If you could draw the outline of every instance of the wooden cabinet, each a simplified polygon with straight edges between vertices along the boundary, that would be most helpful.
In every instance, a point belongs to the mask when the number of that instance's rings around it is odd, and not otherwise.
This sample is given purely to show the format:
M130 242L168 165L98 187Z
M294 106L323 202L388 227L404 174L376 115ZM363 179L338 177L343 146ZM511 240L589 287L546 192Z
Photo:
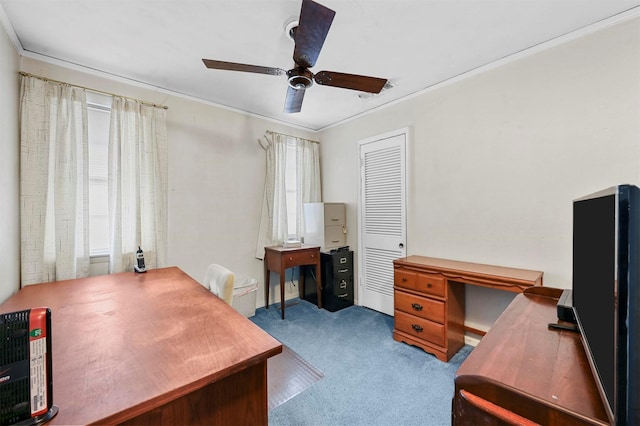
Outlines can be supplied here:
M539 425L603 425L610 424L578 332L549 329L548 324L558 322L556 305L563 290L543 287L532 287L516 297L494 324L491 329L457 370L452 408L452 424L456 426L500 424Z
M446 362L464 345L464 288L462 284L448 280L442 274L423 273L418 265L396 265L394 273L394 329L393 336L395 340L417 346Z
M415 255L394 260L394 339L419 347L447 362L464 344L464 321L465 299L464 285L475 285L519 293L528 288L542 286L544 273L537 271L420 256ZM474 332L478 330L468 329Z
M304 238L305 244L314 245L318 245L324 250L341 247L346 245L346 207L344 203L305 203L304 207L305 229Z

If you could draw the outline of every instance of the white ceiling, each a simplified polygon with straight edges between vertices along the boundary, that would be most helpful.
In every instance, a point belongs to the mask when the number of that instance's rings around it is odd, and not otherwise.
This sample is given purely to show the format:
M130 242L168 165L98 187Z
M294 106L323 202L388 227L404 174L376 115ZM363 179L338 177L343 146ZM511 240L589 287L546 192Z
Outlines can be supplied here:
M292 67L293 42L285 35L285 25L298 17L302 0L125 0L0 0L0 16L22 55L120 77L178 94L262 116L312 130L319 130L509 56L616 16L640 12L639 0L318 0L324 5L334 10L336 15L313 72L327 70L387 78L395 86L374 97L350 90L315 85L307 90L301 113L283 114L287 77L206 69L201 60L205 58L288 69Z

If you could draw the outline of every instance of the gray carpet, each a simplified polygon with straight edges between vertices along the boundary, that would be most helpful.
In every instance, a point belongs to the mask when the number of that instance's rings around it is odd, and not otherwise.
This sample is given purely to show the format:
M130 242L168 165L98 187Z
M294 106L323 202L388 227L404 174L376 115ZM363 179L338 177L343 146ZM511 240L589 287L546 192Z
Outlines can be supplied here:
M280 319L280 312L274 304L270 309L259 308L251 320L324 373L324 378L312 384L305 390L269 411L269 425L449 425L451 420L451 399L453 395L453 378L458 367L473 348L467 345L446 364L420 349L392 340L393 318L366 308L355 306L332 313L305 301L300 301L291 307L287 306L285 320Z

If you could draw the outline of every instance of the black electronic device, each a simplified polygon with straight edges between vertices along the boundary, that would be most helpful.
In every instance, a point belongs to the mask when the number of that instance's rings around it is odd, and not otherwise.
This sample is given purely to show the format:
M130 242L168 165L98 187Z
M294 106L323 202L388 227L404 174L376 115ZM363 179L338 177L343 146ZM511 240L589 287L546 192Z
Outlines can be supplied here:
M640 425L640 189L631 185L620 185L573 201L573 308L587 356L611 423L618 425Z
M559 320L570 322L575 324L576 321L573 309L573 301L572 290L568 289L564 289L557 303L557 315Z
M145 264L143 252L140 246L139 246L137 251L136 252L136 262L134 265L134 271L139 273L143 273L147 271Z
M44 423L54 417L59 410L53 403L51 312L47 307L42 307L9 313L0 314L0 425L36 425Z

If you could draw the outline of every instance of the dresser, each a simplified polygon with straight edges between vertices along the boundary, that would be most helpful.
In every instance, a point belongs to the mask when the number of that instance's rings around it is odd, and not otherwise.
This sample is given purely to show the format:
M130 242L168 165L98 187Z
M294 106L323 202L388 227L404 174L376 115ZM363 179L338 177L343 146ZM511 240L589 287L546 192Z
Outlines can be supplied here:
M394 260L394 340L417 346L446 362L464 345L465 284L482 286L520 293L527 288L534 286L542 286L542 272L529 270L418 256L411 256Z
M465 296L463 284L447 280L442 274L425 273L414 267L406 265L397 267L394 272L394 327L393 336L395 340L404 342L421 348L427 352L432 353L442 361L448 361L464 344L464 314Z
M304 210L305 225L304 240L305 244L320 246L322 250L327 250L342 247L346 245L346 207L344 203L304 203Z

